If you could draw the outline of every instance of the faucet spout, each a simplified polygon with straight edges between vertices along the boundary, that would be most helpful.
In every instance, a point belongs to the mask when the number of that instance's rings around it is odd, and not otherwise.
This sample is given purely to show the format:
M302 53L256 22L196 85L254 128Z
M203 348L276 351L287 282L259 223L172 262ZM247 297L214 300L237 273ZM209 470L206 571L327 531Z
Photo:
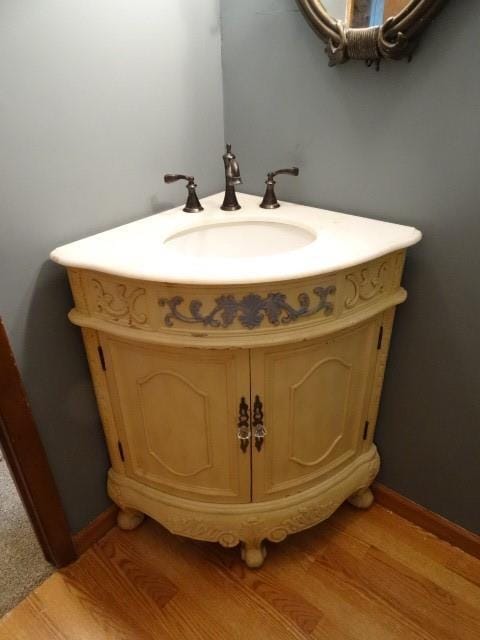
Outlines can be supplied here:
M222 210L227 211L233 211L238 210L241 208L237 200L234 186L242 183L239 165L234 154L231 151L231 145L227 144L226 147L226 152L223 156L223 158L225 169L225 180L226 184L224 201L221 207Z
M240 174L238 162L235 160L233 160L229 163L226 175L227 180L229 185L232 186L237 185L242 183L242 180Z

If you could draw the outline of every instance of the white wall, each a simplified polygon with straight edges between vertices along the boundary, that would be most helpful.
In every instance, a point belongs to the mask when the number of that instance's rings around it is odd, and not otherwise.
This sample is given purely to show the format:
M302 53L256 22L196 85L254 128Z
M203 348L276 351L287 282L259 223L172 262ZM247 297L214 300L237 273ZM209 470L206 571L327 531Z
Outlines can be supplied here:
M107 460L78 330L67 323L66 314L72 304L63 268L48 262L49 251L58 245L180 203L186 192L184 185L163 185L162 174L168 171L193 173L198 180L200 197L221 189L223 171L222 156L224 138L218 0L1 0L0 9L0 312L7 326L47 452L73 529L77 530L106 506L105 479Z

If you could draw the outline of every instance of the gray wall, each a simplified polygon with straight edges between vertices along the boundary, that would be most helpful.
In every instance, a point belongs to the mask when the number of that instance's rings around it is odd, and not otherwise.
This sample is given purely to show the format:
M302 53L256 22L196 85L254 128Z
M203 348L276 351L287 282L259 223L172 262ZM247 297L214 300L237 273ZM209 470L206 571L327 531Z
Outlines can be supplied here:
M411 297L398 313L376 439L384 461L380 480L410 498L474 531L480 532L480 512L478 506L480 435L480 334L478 327L480 296L477 279L480 272L480 182L478 171L480 152L480 84L478 80L480 16L477 1L450 2L427 35L413 63L387 64L379 74L359 63L328 69L323 44L310 29L292 0L221 0L226 134L238 155L246 190L261 194L265 171L294 164L301 166L300 178L279 178L278 193L285 199L417 226L426 234L423 242L409 252L405 283Z
M199 182L201 196L220 190L222 181L223 123L218 0L162 0L68 0L3 0L0 9L0 273L0 313L5 320L33 409L73 530L78 530L107 505L105 490L106 455L78 329L71 327L65 317L72 304L63 268L48 262L49 251L59 245L180 203L186 192L183 185L162 185L163 171L193 172Z
M346 12L347 0L324 0L323 3L324 6L329 12L333 17L341 20L345 20Z

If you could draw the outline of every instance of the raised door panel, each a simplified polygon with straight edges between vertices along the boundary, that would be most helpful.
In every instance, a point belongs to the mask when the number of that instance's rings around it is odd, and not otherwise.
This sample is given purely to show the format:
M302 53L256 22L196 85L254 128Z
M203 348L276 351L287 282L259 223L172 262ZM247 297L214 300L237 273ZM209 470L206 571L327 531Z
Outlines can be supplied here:
M253 448L253 497L255 501L289 495L312 486L351 462L362 450L364 425L366 420L376 354L379 320L375 320L356 328L330 338L294 345L256 350L251 352L252 379L252 394L259 396L263 404L264 421L267 432L260 450Z
M241 452L237 435L238 406L242 397L249 398L249 365L247 352L177 349L141 345L106 336L102 340L107 366L107 373L125 458L126 472L130 477L169 493L198 500L221 502L246 502L250 500L250 455Z

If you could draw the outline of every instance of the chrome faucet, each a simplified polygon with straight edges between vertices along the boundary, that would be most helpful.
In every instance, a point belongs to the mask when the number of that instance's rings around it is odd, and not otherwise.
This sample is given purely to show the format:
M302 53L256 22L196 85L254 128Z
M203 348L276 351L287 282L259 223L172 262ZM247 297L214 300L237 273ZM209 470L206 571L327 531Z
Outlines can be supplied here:
M227 144L226 147L226 152L223 156L224 166L225 164L225 178L226 184L224 200L221 209L225 211L233 211L238 210L241 208L237 200L234 186L242 183L239 166L235 156L231 151L231 145Z

